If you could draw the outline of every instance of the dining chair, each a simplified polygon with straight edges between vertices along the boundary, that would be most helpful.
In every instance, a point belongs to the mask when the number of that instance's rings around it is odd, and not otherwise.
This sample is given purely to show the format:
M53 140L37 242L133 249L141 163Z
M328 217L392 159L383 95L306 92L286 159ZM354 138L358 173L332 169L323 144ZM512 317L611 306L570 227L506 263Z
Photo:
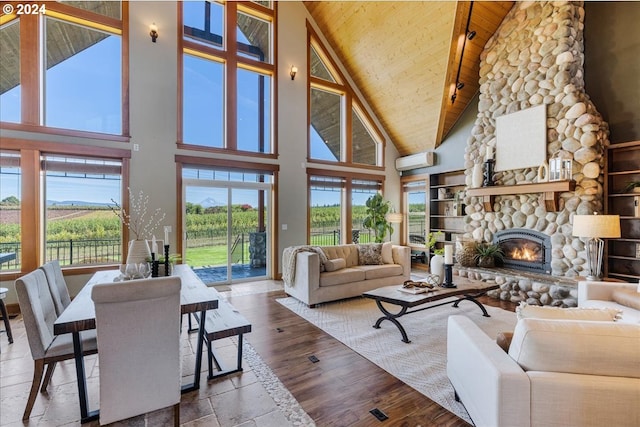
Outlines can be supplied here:
M23 417L23 421L28 419L34 404L38 389L42 383L41 392L44 392L48 385L57 362L74 358L72 334L54 335L53 328L57 315L55 310L54 303L44 271L37 269L17 279L15 286L31 352L34 363L34 371L31 389ZM95 331L88 331L80 333L83 344L84 355L95 354L97 350ZM47 366L47 373L43 379L44 366Z
M39 268L44 271L54 303L56 313L59 317L64 310L70 303L71 301L66 282L65 280L58 260L54 260L46 263Z
M181 393L180 318L180 297L181 279L174 276L98 284L93 287L91 295L95 305L97 336L99 350L100 408L100 425L106 424L129 418L174 405L174 424L179 427L179 405Z

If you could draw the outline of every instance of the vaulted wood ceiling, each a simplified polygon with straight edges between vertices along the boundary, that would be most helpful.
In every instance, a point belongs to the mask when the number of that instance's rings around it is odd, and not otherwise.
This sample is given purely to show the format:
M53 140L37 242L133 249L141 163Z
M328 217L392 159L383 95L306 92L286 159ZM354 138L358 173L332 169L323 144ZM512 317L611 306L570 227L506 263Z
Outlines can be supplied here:
M430 150L439 145L458 119L479 88L479 73L480 53L514 2L480 1L475 2L435 1L305 1L305 6L380 121L401 155L405 155ZM464 83L464 88L457 90L455 102L450 101L456 81ZM468 30L477 32L472 41L465 38L468 20Z

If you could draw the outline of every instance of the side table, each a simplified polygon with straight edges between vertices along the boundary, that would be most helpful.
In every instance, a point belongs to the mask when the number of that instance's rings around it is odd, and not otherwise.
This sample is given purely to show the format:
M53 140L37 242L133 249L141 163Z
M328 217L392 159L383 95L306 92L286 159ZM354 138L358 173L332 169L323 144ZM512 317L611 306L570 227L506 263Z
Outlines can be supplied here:
M8 338L9 344L13 344L13 339L9 319L4 302L4 300L7 294L8 290L7 288L0 288L0 312L3 318L5 329Z

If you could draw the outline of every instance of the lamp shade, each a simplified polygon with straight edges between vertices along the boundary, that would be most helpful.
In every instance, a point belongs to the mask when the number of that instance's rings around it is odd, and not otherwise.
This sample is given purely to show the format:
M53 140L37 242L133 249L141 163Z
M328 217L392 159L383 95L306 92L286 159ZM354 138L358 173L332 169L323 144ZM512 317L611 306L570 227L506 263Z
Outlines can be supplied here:
M387 221L391 223L400 223L403 221L403 217L402 213L399 213L393 212L386 215L386 217Z
M620 219L619 215L595 215L575 215L573 218L573 230L572 235L578 237L603 238L617 238L621 237L620 224Z

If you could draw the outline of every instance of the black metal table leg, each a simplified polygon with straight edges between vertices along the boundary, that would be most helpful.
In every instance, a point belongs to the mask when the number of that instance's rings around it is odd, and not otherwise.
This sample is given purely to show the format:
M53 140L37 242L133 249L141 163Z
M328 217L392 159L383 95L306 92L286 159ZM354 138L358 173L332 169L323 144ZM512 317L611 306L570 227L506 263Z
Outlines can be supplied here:
M478 301L477 301L476 297L483 295L484 293L480 294L474 295L465 295L461 298L458 298L458 300L454 302L453 307L458 308L459 303L464 300L466 300L470 301L474 303L480 308L482 312L484 317L491 317L488 313L486 309L483 304Z
M3 319L5 327L5 331L7 335L9 344L13 344L13 340L11 328L8 315L6 309L5 305L2 299L0 299L0 311L3 317Z
M186 393L199 389L200 379L200 372L202 360L202 350L205 330L206 310L200 311L198 334L196 356L195 368L194 377L194 382L191 384L182 385L181 392Z
M402 316L407 312L407 307L403 306L399 312L394 314L388 311L382 304L380 300L376 300L376 304L380 310L384 315L377 320L373 327L379 329L382 321L387 320L391 321L399 330L402 336L402 341L406 343L410 343L411 342L408 338L407 334L404 328L397 319Z
M89 411L88 395L87 390L82 343L80 335L80 332L72 332L74 352L78 389L81 417L81 423L85 423L99 419L99 410Z

